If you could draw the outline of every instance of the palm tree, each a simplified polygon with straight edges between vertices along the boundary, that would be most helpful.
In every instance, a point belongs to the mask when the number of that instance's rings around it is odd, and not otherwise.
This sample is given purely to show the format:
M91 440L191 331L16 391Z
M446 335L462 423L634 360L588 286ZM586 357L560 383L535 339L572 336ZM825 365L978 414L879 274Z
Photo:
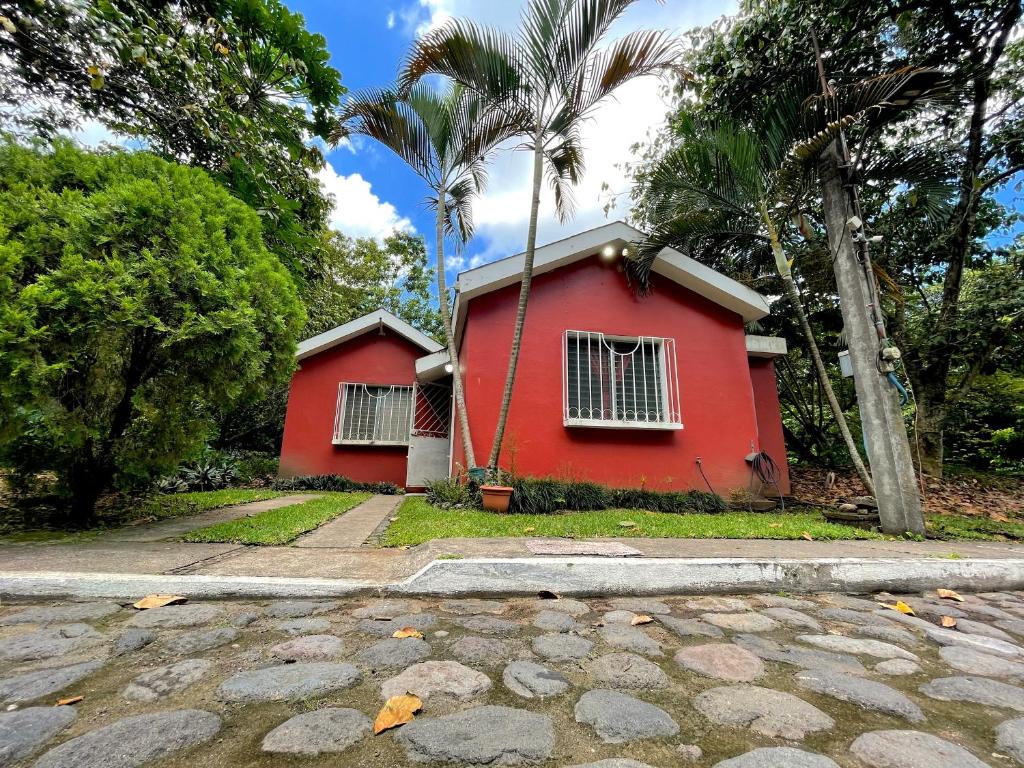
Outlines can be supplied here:
M794 124L799 107L782 99L779 106L760 127L748 128L728 118L712 120L683 115L674 127L680 144L661 159L642 185L647 217L653 224L652 232L639 249L640 266L647 266L664 246L678 247L699 260L726 257L731 253L756 265L770 260L781 278L783 289L804 334L816 372L851 459L868 492L873 494L873 485L833 389L794 280L784 245L793 215L798 213L805 186L804 160L817 154L838 132L839 123L831 126L810 140L794 145Z
M412 48L400 77L400 85L408 90L426 74L443 74L467 87L518 122L517 133L522 139L521 147L532 152L532 189L523 272L504 391L487 467L492 477L497 471L517 368L533 270L541 186L545 171L553 189L556 209L562 222L571 217L573 206L571 187L579 181L584 169L581 128L599 104L625 82L672 67L680 52L677 43L662 31L636 31L622 37L604 49L597 49L612 24L635 0L528 0L517 34L512 35L462 19L453 20L421 38Z
M357 95L342 108L330 139L335 142L352 133L370 136L391 149L423 179L431 190L427 205L435 210L436 266L439 304L452 371L455 400L467 464L471 467L476 464L469 424L461 372L449 305L444 250L445 235L455 236L465 243L473 234L472 199L486 183L485 159L488 152L505 139L515 134L522 116L514 110L489 108L479 96L453 82L442 92L421 83L401 95L393 89L371 90Z

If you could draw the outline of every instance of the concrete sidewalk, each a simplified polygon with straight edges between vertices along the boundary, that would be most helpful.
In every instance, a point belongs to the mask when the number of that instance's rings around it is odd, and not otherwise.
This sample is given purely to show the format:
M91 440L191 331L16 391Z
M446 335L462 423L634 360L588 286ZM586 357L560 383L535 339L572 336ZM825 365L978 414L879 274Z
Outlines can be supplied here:
M376 496L288 546L242 546L234 544L190 544L173 538L196 527L316 497L312 495L295 495L105 534L89 542L0 545L0 594L87 594L111 596L136 594L145 585L155 591L194 589L205 595L260 594L270 595L337 594L365 591L437 594L516 594L547 588L567 594L681 591L726 592L773 589L799 590L918 589L930 587L1009 589L1024 588L1024 545L1000 542L828 541L618 538L599 541L620 543L637 551L637 557L589 557L585 542L533 538L439 539L406 549L369 547L365 541L391 517L401 497ZM538 556L528 547L529 542L557 542L562 556Z

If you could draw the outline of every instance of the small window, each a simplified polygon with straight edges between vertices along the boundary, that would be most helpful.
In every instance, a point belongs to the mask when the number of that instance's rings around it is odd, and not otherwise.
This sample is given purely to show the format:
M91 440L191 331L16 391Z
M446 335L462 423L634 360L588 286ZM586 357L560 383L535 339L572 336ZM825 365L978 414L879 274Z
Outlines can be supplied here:
M674 340L669 338L645 336L639 337L610 336L599 332L567 331L563 338L564 379L563 384L564 420L565 426L621 427L667 429L681 428L678 400Z
M357 383L340 383L333 442L337 444L390 445L407 445L409 440L412 405L412 386L382 386Z

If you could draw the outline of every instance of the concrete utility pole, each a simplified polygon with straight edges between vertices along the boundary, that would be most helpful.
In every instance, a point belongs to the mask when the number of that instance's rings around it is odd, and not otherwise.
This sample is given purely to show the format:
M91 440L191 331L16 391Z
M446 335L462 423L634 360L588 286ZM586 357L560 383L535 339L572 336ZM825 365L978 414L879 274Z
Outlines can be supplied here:
M925 533L925 527L908 436L895 390L885 375L893 370L892 347L887 348L885 326L869 255L868 241L864 235L862 215L852 177L852 169L844 132L840 133L818 160L818 168L827 236L837 286L868 458L883 531L890 534ZM817 40L812 31L811 36L823 93L826 97L834 94L827 81Z
M881 340L873 314L881 310L875 306L874 292L868 284L868 277L848 224L853 211L844 175L838 140L823 153L818 165L828 239L840 301L845 333L854 374L854 380L872 478L882 526L886 533L898 535L907 532L923 534L925 530L921 505L907 432L895 390L878 367Z

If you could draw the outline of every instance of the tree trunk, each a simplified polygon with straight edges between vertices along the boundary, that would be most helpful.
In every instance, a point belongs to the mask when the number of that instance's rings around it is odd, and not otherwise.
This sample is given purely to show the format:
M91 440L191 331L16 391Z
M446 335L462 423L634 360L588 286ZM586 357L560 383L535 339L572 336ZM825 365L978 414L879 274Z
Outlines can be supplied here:
M822 388L841 434L848 453L857 473L869 494L874 494L873 483L861 457L833 388L816 343L813 332L803 308L800 297L791 275L785 273L783 280L785 292L797 316L809 348L814 366Z
M535 251L541 185L543 174L543 135L539 125L534 138L533 182L530 213L522 279L508 367L502 400L488 464L488 471L492 477L496 476L510 405L517 367L524 324L531 284Z
M944 441L943 436L945 423L948 413L944 403L945 393L940 394L939 400L933 400L927 393L923 396L918 392L917 403L917 439L919 455L919 470L926 475L941 479L943 475L944 449Z
M95 509L98 499L109 487L113 478L113 472L103 468L93 455L92 445L90 443L82 448L82 455L71 463L65 475L65 484L71 496L69 503L67 521L68 527L83 529L91 527L96 521Z
M445 270L444 245L445 187L442 183L438 191L438 203L436 219L436 242L438 295L447 348L452 369L453 389L457 415L468 469L476 465L475 453L472 442L462 379L462 373L455 341L448 301Z

